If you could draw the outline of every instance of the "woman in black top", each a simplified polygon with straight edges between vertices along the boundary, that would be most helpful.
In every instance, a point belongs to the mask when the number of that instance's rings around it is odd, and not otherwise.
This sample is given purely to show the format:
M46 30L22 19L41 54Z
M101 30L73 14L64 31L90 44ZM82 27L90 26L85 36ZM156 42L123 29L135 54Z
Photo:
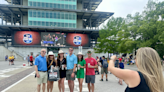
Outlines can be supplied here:
M126 69L122 69L116 68L114 66L114 61L115 61L117 57L116 56L112 56L110 61L109 64L108 70L112 72L112 74L113 74L119 78L124 80L125 82L128 86L125 91L126 92L164 92L164 79L162 71L162 68L159 55L158 54L155 50L149 47L145 47L137 50L136 60L136 64L138 68L138 72L136 71Z
M66 58L64 58L64 53L61 49L58 53L57 63L59 67L60 79L58 82L58 87L60 92L64 92L65 87L64 86L64 82L66 75Z
M47 70L48 72L51 68L52 65L54 67L57 66L57 61L56 63L55 57L52 51L49 51L48 55L47 56ZM50 92L48 91L52 92L53 88L53 82L55 81L47 81L47 92Z

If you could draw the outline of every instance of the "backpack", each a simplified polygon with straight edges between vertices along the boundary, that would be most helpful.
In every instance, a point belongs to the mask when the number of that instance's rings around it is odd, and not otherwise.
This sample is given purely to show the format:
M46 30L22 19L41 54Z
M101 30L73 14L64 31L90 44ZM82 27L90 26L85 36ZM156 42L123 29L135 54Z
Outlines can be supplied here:
M119 66L122 70L124 68L124 64L123 63L119 63Z
M103 60L103 68L108 68L108 65L107 60Z

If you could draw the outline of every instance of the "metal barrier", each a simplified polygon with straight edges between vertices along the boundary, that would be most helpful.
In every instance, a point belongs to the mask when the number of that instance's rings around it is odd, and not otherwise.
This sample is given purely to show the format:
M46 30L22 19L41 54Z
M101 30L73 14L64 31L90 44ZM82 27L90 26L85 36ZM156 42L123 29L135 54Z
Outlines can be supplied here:
M25 56L19 52L15 51L10 48L8 48L8 50L15 53L24 59Z

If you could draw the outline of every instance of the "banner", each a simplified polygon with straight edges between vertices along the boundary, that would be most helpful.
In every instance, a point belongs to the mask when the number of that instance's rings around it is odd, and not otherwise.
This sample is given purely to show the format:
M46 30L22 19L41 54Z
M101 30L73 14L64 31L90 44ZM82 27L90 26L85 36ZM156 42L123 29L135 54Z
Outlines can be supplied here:
M18 32L14 32L14 37L13 38L14 40L12 42L13 45L29 45L27 46L32 45L40 45L41 40L40 33L39 32L27 31L16 31Z
M76 47L80 46L87 47L91 46L89 44L89 35L85 34L73 33L68 33L68 34L57 32L42 32L26 31L16 31L15 33L14 31L13 38L15 40L12 40L12 44L15 45L24 45L29 46L34 45L38 45L46 47L64 47L71 46Z
M67 46L71 46L78 47L78 46L89 47L89 36L86 34L70 33L69 32L66 36L66 44Z

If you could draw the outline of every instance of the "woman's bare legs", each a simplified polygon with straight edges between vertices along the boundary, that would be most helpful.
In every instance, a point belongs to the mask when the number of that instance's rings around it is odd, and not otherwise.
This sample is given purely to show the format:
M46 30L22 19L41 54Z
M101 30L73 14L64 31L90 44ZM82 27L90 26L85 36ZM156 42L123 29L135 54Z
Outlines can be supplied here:
M50 81L47 81L47 92L49 92L50 86Z
M59 92L61 92L61 84L60 86L61 78L58 82L58 84Z
M82 92L82 87L83 79L82 78L78 78L79 84L79 88L80 92Z
M58 87L60 92L64 92L65 90L64 82L65 78L61 78L58 82Z
M51 81L50 82L50 92L52 92L53 88L53 83L55 82Z

